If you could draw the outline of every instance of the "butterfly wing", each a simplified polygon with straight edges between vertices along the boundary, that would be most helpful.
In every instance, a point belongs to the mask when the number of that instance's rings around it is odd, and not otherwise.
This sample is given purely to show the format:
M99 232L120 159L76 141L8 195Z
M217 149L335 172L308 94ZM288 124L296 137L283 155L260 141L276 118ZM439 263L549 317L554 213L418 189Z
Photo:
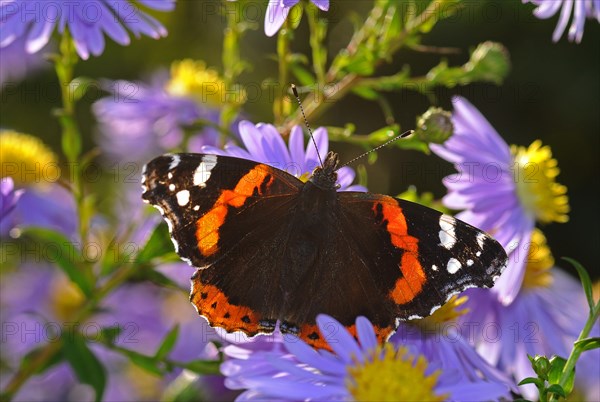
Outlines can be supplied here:
M142 198L159 210L168 224L175 248L182 259L199 269L192 279L192 291L191 300L201 315L207 318L211 325L223 327L229 332L240 330L250 335L260 332L271 332L274 328L274 321L265 319L277 316L283 295L279 286L269 286L278 275L279 261L284 245L280 244L290 226L287 218L302 186L302 182L288 173L261 163L231 157L201 154L175 154L160 156L146 165L142 181L144 192Z
M310 304L293 310L296 315L289 320L300 323L299 336L315 347L326 347L325 341L339 329L332 326L327 333L319 332L314 324L314 317L321 312L331 315L353 332L355 317L361 315L366 316L374 324L379 340L386 339L397 329L398 321L425 317L445 303L451 296L471 287L491 287L506 265L507 257L501 245L488 235L472 226L429 208L407 201L387 196L366 193L340 192L338 196L339 204L331 231L319 266L307 274L301 288L293 297L295 306L302 306L302 297L307 294L312 296Z

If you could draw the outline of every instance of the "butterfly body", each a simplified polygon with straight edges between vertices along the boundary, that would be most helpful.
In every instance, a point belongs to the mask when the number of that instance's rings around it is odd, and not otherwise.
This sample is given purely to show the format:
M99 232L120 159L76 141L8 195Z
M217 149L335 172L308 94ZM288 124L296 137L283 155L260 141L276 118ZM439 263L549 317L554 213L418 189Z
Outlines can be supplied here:
M148 163L142 180L144 189L143 199L158 208L169 225L173 242L180 256L198 269L192 279L191 301L212 326L221 327L230 332L241 331L250 336L273 332L278 321L281 332L295 334L315 347L325 347L327 334L320 333L315 324L315 317L322 312L333 316L352 331L356 316L364 315L375 325L378 338L382 341L392 334L401 320L427 316L454 294L472 286L491 287L505 265L507 257L501 246L486 234L467 224L423 206L384 195L336 191L338 156L331 152L306 183L283 171L261 163L232 157L200 154L163 155Z

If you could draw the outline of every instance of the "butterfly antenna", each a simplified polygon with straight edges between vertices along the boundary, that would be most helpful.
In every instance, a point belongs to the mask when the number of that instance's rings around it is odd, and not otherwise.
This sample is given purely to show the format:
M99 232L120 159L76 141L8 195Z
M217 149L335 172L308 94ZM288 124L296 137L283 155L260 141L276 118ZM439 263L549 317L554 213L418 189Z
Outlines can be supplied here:
M378 146L358 156L343 164L338 167L338 171L340 168L348 165L363 157L384 147L402 138L404 138L414 133L414 130L408 130L397 136Z
M308 130L313 143L315 147L316 151L321 167L323 167L323 163L316 142L309 124L307 119L300 99L297 90L296 86L292 83L291 86L293 93L296 98L302 115L304 120L304 122Z

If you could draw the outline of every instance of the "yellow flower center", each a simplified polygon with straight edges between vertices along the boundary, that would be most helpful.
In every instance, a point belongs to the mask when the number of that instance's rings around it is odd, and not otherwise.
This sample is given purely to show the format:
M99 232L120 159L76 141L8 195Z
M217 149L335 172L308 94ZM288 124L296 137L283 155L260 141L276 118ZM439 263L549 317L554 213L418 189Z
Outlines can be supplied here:
M568 221L569 206L566 187L556 182L555 180L560 171L557 165L556 159L552 158L552 153L549 146L542 146L541 140L535 140L528 148L512 145L511 150L515 164L515 178L518 197L528 212L542 223L556 222L563 223Z
M16 186L30 185L37 184L41 185L57 181L60 177L60 170L57 157L42 141L35 137L13 131L0 131L0 164L1 170L0 177L11 177L14 181Z
M554 259L548 246L546 238L542 232L536 228L532 233L531 241L528 253L523 283L523 288L547 287L551 285L553 280L551 269L554 265Z
M451 299L431 315L420 320L414 321L415 324L425 329L431 330L444 328L438 324L442 324L454 321L461 316L467 313L468 309L464 308L463 306L469 298L466 296L459 297L455 295L450 298Z
M57 318L64 320L70 319L73 315L81 306L85 300L85 296L79 288L65 277L62 275L51 283L51 289L50 304Z
M246 95L244 91L233 88L228 88L225 82L219 75L217 71L207 68L203 61L197 61L189 59L173 62L171 69L171 78L166 87L167 92L175 96L187 96L192 97L201 103L217 106L227 103L244 103Z
M427 362L424 356L417 357L410 355L406 348L402 347L396 350L392 344L387 343L382 346L378 346L365 361L348 368L348 376L346 380L346 386L355 401L443 401L445 397L436 394L434 388L440 373L439 369L430 375L426 375Z

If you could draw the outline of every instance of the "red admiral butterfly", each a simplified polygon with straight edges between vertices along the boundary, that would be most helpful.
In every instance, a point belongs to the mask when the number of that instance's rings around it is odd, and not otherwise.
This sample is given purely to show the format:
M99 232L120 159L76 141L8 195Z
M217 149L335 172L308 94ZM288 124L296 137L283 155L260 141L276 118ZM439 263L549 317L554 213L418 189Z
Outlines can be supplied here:
M318 314L325 313L337 319L355 333L354 323L357 316L363 315L373 323L380 342L386 339L397 329L398 321L428 316L452 296L470 287L491 287L506 265L507 256L501 245L485 233L450 216L412 202L377 194L336 191L338 156L331 151L306 183L282 170L249 160L206 154L169 154L161 156L148 163L143 174L143 199L157 208L168 223L175 249L182 259L198 269L192 279L191 301L212 326L221 327L229 332L241 331L250 336L272 333L279 319L281 332L294 334L315 347L322 348L327 346L314 321Z

